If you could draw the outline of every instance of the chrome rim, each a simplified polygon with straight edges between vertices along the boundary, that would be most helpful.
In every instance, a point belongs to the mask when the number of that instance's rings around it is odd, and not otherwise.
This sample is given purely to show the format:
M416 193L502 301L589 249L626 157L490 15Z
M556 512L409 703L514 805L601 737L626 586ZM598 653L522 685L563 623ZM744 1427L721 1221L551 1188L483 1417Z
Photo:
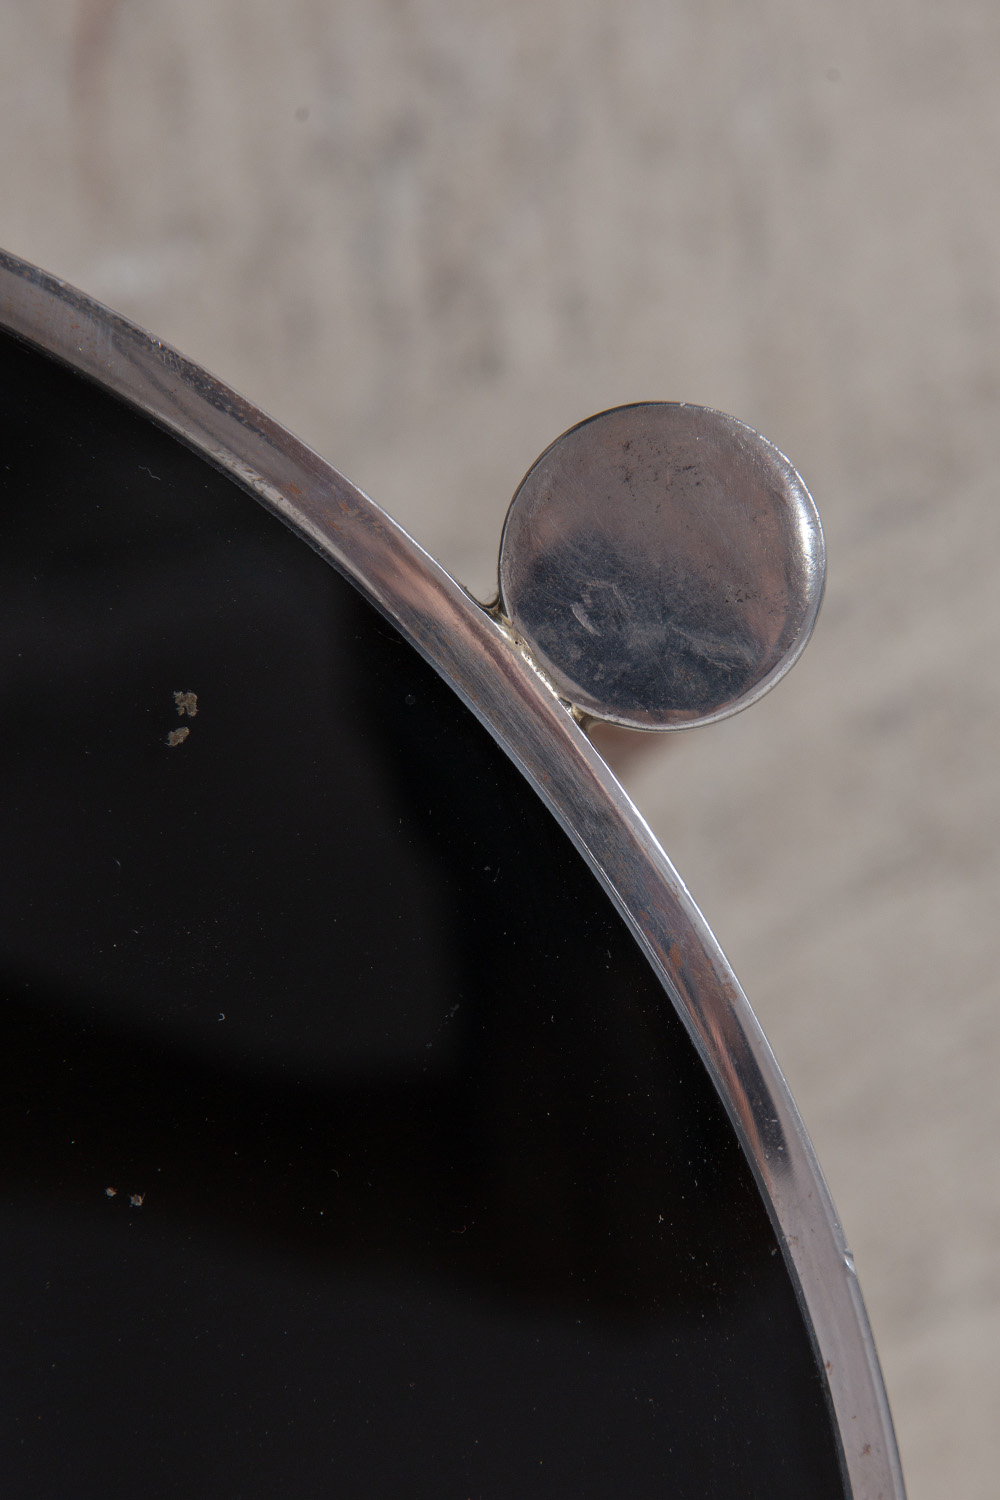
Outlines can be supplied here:
M576 720L500 619L483 609L377 505L305 445L213 377L147 333L61 281L0 251L0 325L78 371L137 408L229 474L349 578L399 629L459 695L528 779L577 847L632 930L691 1036L728 1112L762 1193L826 1378L849 1493L857 1500L904 1500L904 1487L877 1356L850 1253L806 1131L765 1037L713 934L661 847Z

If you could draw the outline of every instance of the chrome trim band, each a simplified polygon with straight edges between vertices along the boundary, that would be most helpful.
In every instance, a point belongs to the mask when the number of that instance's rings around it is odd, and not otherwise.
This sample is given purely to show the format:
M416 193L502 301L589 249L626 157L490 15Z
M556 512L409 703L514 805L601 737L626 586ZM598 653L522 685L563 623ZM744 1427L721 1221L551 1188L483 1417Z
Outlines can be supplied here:
M684 1022L722 1098L760 1187L827 1377L846 1477L852 1500L905 1500L902 1476L877 1357L850 1253L807 1134L761 1028L706 922L655 837L578 724L499 622L482 608L385 513L321 458L227 387L159 341L66 284L0 251L0 325L71 366L139 409L234 477L348 577L389 617L465 702L530 781L589 864L637 937Z

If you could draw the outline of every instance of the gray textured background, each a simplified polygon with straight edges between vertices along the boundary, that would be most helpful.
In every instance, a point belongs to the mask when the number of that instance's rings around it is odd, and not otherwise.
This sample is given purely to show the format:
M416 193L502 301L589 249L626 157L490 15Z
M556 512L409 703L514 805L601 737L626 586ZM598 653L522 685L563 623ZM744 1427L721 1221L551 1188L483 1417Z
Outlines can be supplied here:
M814 492L827 528L831 579L814 646L769 700L728 724L658 742L622 772L730 953L802 1106L854 1247L886 1372L913 1500L995 1500L1000 1470L999 1004L1000 662L998 400L1000 396L1000 9L995 0L617 0L6 0L0 12L0 242L123 310L245 392L340 466L475 591L489 592L503 510L523 470L558 432L596 408L642 398L686 399L731 410L790 454Z

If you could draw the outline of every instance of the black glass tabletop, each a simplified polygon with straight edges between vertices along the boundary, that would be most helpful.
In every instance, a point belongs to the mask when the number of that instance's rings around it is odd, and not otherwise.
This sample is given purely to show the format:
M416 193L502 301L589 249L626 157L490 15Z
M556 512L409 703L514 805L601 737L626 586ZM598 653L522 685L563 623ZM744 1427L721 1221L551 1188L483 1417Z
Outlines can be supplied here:
M3 672L2 797L3 855L0 1227L3 1297L3 1492L13 1497L386 1497L797 1500L845 1495L833 1422L814 1346L760 1194L710 1077L637 942L547 808L455 693L354 586L206 460L79 375L6 335L0 345Z

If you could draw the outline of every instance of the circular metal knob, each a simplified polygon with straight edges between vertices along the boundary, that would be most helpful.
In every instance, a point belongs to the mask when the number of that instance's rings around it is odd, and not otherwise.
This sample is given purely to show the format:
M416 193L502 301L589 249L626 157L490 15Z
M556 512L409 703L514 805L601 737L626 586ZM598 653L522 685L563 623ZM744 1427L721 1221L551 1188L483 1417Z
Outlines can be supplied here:
M711 409L675 403L643 403L605 411L562 434L535 462L515 494L505 522L500 550L500 596L505 615L563 698L588 715L638 729L677 729L734 714L761 696L792 666L809 638L822 598L826 553L818 513L798 473L773 445L738 420Z

